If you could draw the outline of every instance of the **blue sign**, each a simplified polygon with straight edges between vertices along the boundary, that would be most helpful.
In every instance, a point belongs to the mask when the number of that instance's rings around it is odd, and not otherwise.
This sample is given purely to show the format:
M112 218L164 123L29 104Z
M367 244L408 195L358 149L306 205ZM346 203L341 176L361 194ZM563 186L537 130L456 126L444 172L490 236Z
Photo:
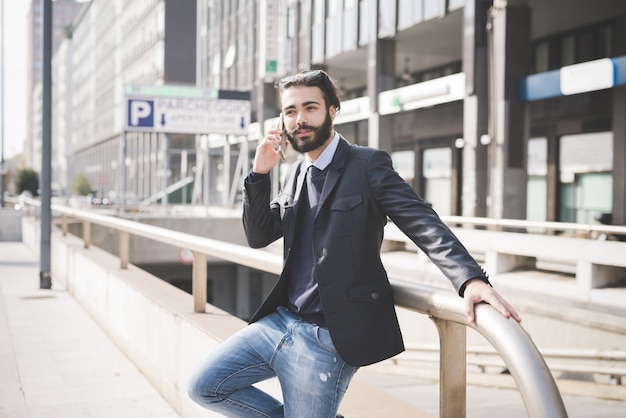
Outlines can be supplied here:
M130 99L128 101L127 118L128 116L127 126L131 128L152 128L154 125L154 100L134 100Z

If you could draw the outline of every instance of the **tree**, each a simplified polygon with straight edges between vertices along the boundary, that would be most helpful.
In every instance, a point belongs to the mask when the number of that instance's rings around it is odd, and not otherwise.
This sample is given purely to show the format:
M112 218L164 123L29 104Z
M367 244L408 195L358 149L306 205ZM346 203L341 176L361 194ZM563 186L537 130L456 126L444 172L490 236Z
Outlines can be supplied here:
M78 174L74 179L71 186L72 194L80 196L85 196L91 193L92 189L89 181L87 177L82 174Z
M33 170L28 168L24 168L17 171L14 181L14 188L16 195L19 195L26 191L30 192L32 196L38 196L39 184L39 176L37 172Z

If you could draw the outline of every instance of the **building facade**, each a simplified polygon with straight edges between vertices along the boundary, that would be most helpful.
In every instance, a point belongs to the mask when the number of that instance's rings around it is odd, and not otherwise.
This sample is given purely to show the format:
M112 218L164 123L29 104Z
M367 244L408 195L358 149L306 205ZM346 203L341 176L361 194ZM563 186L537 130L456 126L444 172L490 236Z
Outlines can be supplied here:
M184 178L194 181L192 202L227 207L237 204L242 178L248 172L255 147L268 128L276 125L279 109L274 83L288 73L322 67L337 80L343 92L342 108L336 120L336 129L351 142L388 150L399 173L442 214L589 223L597 213L610 213L614 224L626 224L626 63L626 3L620 0L580 0L566 7L554 0L244 0L151 1L91 0L72 26L72 102L71 139L72 172L86 174L99 194L130 195L147 202ZM208 89L246 91L251 95L251 122L248 135L236 136L207 132L196 135L173 135L123 132L123 88L129 84L154 85L185 84ZM275 176L276 187L283 171L297 156L291 155Z
M41 89L43 62L43 46L42 39L43 29L42 25L43 19L42 1L38 0L32 0L28 16L29 31L27 31L29 38L27 43L28 47L27 108L27 119L25 150L25 163L39 171L41 164ZM74 0L57 0L52 3L52 48L53 54L57 51L67 35L67 30L84 4Z
M603 212L611 213L616 224L626 221L624 185L625 180L624 83L616 76L617 82L597 88L585 81L593 77L595 60L614 60L614 75L623 72L625 4L617 0L579 1L563 10L563 2L544 0L485 1L401 0L386 2L374 0L301 0L223 1L198 1L198 83L207 88L250 89L253 93L253 125L249 139L259 140L278 114L273 83L286 74L312 68L325 68L344 90L344 102L336 122L337 130L354 143L382 148L390 152L398 170L441 214L593 223L593 214ZM570 83L581 85L566 92L554 96L528 95L523 92L529 82L557 72L574 70L579 75L570 77ZM220 144L213 153L218 160ZM246 149L254 149L254 141Z
M71 149L66 186L79 174L87 177L95 195L101 199L137 201L157 194L165 183L172 180L171 172L180 164L180 149L192 149L190 160L195 157L194 137L189 135L175 135L132 133L124 133L124 88L130 85L163 85L168 84L195 85L196 3L192 0L153 0L140 2L121 0L93 0L87 3L73 23L63 53L71 52L71 92L62 97L57 95L52 100L69 100L71 135L67 142L61 131L53 134L53 149ZM54 80L55 85L62 80Z

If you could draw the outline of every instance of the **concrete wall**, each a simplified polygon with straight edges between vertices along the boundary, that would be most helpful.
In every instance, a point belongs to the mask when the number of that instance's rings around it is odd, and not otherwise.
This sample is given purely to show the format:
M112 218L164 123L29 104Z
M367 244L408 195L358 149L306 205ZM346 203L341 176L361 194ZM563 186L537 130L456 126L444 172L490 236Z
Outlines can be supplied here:
M54 280L62 283L103 328L119 348L126 354L170 404L184 417L196 417L219 416L210 414L193 403L186 394L186 382L193 368L203 355L225 338L245 326L244 322L212 306L207 305L207 314L194 314L192 296L133 266L126 270L120 269L117 258L97 248L84 249L81 241L72 236L62 237L59 232L54 232L52 242L52 271Z
M107 333L112 340L131 360L181 416L187 418L221 416L209 413L192 402L186 394L186 383L192 369L206 352L230 335L245 326L245 322L210 305L205 314L194 313L192 296L132 265L126 270L122 270L116 257L96 247L84 248L82 240L70 234L64 237L60 231L53 231L51 239L51 268L54 281L66 288ZM31 217L23 217L24 241L35 253L39 252L39 222ZM274 390L270 383L268 390Z
M9 242L17 242L22 241L22 237L21 222L22 212L9 208L0 209L0 241Z

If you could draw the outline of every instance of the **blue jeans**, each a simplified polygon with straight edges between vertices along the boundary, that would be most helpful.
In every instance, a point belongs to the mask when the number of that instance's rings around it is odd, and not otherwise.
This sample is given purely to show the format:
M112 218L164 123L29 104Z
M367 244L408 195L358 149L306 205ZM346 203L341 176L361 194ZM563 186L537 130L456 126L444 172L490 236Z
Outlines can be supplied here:
M280 307L277 311L248 326L225 341L204 358L190 379L188 390L189 396L200 405L229 417L248 417L252 416L267 417L319 418L334 417L351 379L358 368L345 363L336 352L327 329L298 319L285 308ZM275 376L279 379L285 404L252 385Z

